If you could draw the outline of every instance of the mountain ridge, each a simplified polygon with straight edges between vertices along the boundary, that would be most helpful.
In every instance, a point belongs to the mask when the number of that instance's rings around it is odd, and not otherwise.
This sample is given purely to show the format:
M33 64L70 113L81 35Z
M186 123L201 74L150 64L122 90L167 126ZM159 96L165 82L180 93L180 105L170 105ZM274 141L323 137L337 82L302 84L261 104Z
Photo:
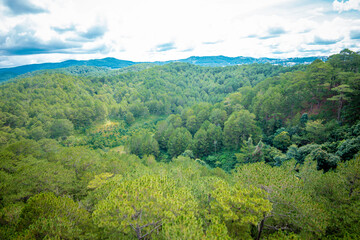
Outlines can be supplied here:
M183 62L201 66L220 67L258 63L268 63L276 65L290 66L300 64L308 64L319 58L320 60L326 61L328 57L322 56L305 57L280 59L274 58L258 58L238 56L239 57L229 57L220 55L218 56L192 56L188 58L176 60L148 62L137 62L108 57L100 59L80 60L68 60L60 62L48 63L31 64L8 68L0 68L0 82L6 81L19 75L39 70L53 69L64 68L74 66L91 66L102 67L112 69L118 69L131 66L136 64L149 63L160 65L162 65L174 62Z
M277 65L290 66L298 64L308 64L312 62L317 59L321 59L322 61L326 61L328 57L322 56L303 57L287 58L270 58L264 57L260 58L246 57L242 56L234 57L229 57L220 55L218 56L192 56L188 58L179 60L175 60L175 61L192 63L193 64L205 66L222 66L237 65L257 63L268 63Z

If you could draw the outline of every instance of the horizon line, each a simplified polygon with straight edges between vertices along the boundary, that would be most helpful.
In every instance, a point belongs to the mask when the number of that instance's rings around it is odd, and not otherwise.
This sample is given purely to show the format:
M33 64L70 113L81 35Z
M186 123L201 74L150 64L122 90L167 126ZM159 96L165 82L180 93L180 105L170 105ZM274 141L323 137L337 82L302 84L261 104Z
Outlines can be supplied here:
M98 60L111 59L115 59L121 61L131 62L136 64L147 63L162 63L178 61L185 60L196 57L198 58L213 57L223 57L232 59L241 58L262 59L280 60L293 59L315 58L322 58L326 57L327 58L332 55L317 55L302 57L281 57L277 58L271 57L260 57L240 56L232 57L224 55L195 55L185 58L167 60L159 61L160 60L152 61L135 61L123 59L121 59L114 57L109 56L107 57L102 58L80 59L69 59L61 61L32 63L28 64L19 65L15 65L10 67L0 67L0 69L9 69L26 66L31 66L45 64L57 64L66 62L71 61L79 61L77 62L86 61Z

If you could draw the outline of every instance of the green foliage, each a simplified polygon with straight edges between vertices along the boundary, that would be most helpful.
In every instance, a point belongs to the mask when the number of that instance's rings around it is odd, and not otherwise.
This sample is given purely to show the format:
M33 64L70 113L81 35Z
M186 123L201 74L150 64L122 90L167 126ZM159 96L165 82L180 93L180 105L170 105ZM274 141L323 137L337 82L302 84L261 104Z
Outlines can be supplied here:
M325 141L326 140L328 136L328 132L326 130L325 126L322 124L323 120L317 119L319 120L311 121L311 120L306 123L307 138L308 138L310 142L316 143L320 143Z
M278 231L270 235L266 238L264 239L269 240L300 240L301 238L300 236L293 233L287 233L283 231Z
M259 162L264 160L264 153L263 151L264 145L260 140L259 142L256 146L254 145L251 137L249 137L248 141L243 141L243 144L241 148L240 153L236 153L235 155L239 163L250 163Z
M250 136L254 138L254 141L259 140L259 136L261 131L257 125L256 127L255 115L251 113L247 110L241 110L238 112L233 112L225 123L224 130L224 140L225 146L229 148L229 149L238 150L242 141L247 140Z
M341 159L345 160L349 160L353 158L360 150L360 136L356 137L358 138L353 138L342 141L338 147L337 152L336 150L336 155L338 155Z
M220 126L216 126L213 124L209 124L208 128L207 129L207 137L209 145L209 152L211 153L215 153L215 154L221 150L223 146L223 134L222 130Z
M29 200L22 211L20 220L18 226L18 230L22 232L20 235L22 239L32 239L36 238L47 239L70 239L89 238L96 237L91 232L92 225L89 213L85 210L79 207L77 203L76 203L68 197L57 197L52 193L41 193L29 199Z
M359 72L360 64L360 58L359 54L348 49L344 49L338 54L333 55L329 57L329 63L336 68L340 68L342 70L346 71Z
M53 138L65 138L71 135L74 128L72 123L67 119L56 119L50 127L50 137ZM36 137L39 139L40 139L40 137Z
M280 167L272 167L263 163L259 163L242 165L236 170L235 179L251 186L259 187L268 193L268 198L272 204L273 208L270 214L264 216L265 223L270 231L277 230L289 230L295 232L301 231L316 235L320 235L324 233L326 229L328 216L324 210L324 207L311 198L311 180L305 180L311 177L307 171L313 172L317 176L323 174L315 170L313 165L309 165L309 168L302 169L300 173L304 174L304 180L298 178L294 170L295 162L290 161Z
M171 156L174 157L178 156L186 150L192 143L192 137L190 133L186 128L181 127L174 130L174 131L169 138L169 140L167 146L168 151Z
M298 149L297 145L293 144L289 146L287 151L286 154L286 158L290 160L291 159L297 159L298 155Z
M204 239L204 232L203 234L201 223L194 215L190 214L184 215L186 214L179 214L179 215L175 217L176 218L170 221L165 221L163 225L162 226L161 237L165 239L177 239L181 240L194 239L194 240L199 239Z
M340 158L334 154L330 153L327 152L322 146L315 144L309 144L298 148L294 146L293 145L292 149L287 152L287 157L288 159L293 158L297 160L298 162L302 164L307 159L312 161L316 161L318 170L322 170L327 171L336 168L336 167L339 161L340 163Z
M98 175L96 175L94 179L90 181L87 187L89 189L96 189L100 187L106 183L108 179L114 176L114 174L110 173L102 173Z
M172 134L174 130L173 126L166 121L159 121L156 126L156 130L157 130L155 134L155 139L158 141L160 149L164 149L165 150L167 149L167 145Z
M283 151L286 151L287 149L291 144L291 140L289 135L288 132L284 131L274 137L273 141L273 145L277 148Z
M308 122L309 118L307 113L305 113L301 115L300 122L304 127L307 122Z
M340 159L339 157L335 155L330 153L330 154L323 150L319 148L314 150L311 153L312 157L317 163L318 169L327 171L330 169L335 169L338 163L339 161L340 163Z
M214 109L213 109L210 115L209 120L214 124L217 126L219 126L223 127L225 122L227 118L227 114L225 110L221 110L221 109L216 108Z
M314 144L310 144L303 146L299 148L298 148L297 152L296 157L297 162L301 164L304 163L306 156L308 156L312 151L317 149L320 148L320 145Z
M323 201L329 213L330 217L329 225L326 233L329 239L356 239L360 237L360 234L358 226L360 220L359 207L359 202L360 184L359 177L360 171L359 156L358 158L339 164L336 171L329 172L321 176L315 184L317 197Z
M200 128L196 133L194 136L193 143L194 152L197 157L202 157L209 154L210 150L209 137L207 131L202 128Z
M158 142L154 139L153 134L146 132L144 133L138 133L131 136L128 143L128 148L130 149L130 153L138 155L139 157L143 157L145 155L151 155L149 154L156 156L159 154L159 146Z
M126 234L133 233L139 240L154 233L164 224L168 231L177 227L171 227L174 221L178 221L185 226L195 227L186 222L189 214L190 218L195 212L197 205L190 193L187 189L176 187L176 183L172 180L165 177L151 176L144 176L140 178L132 181L125 181L120 183L119 187L112 191L107 198L98 204L93 214L95 223L99 226L104 228L112 232L122 232Z
M216 68L202 67L184 63L172 63L161 66L144 65L116 71L99 68L79 67L56 71L43 71L20 78L0 86L0 239L256 239L359 239L359 211L360 91L359 54L346 50L330 57L328 63L317 60L308 66L286 67L259 64Z
M127 112L125 116L125 121L128 125L132 125L130 124L134 123L135 119L133 113L131 112Z
M58 194L70 194L74 193L74 184L76 180L75 173L65 168L62 164L37 159L31 156L15 161L8 159L4 159L7 166L3 166L2 170L0 170L0 178L2 183L0 184L1 192L1 204L8 204L17 201L25 201L32 196L36 195L38 193L46 191L52 191ZM9 160L12 162L10 166Z
M15 204L10 204L0 209L0 238L3 239L10 239L15 237L18 233L17 228L20 218L21 213L23 208L23 203L17 203Z
M170 124L175 128L177 128L182 127L183 123L182 124L182 120L180 116L181 115L175 114L176 115L172 114L167 118L167 120L169 123Z
M328 98L328 100L333 101L347 101L351 99L344 94L348 93L352 93L353 91L350 87L350 86L346 84L341 84L343 85L340 85L331 89L333 91L334 91L339 94L337 95L335 95L330 98Z
M212 167L218 167L223 169L226 171L231 171L237 163L237 160L235 155L233 151L223 151L221 152L216 154L210 155L205 159L206 163L210 165Z
M126 118L126 122L129 124L131 124L131 114L136 118L143 116L145 116L149 114L149 111L146 106L142 105L144 104L139 101L138 101L131 103L128 107L130 112L127 113Z
M255 187L250 187L246 188L239 183L233 186L229 186L226 182L220 180L213 183L212 187L214 190L210 192L210 205L209 214L207 218L212 221L213 215L220 218L221 220L225 222L229 229L234 229L235 231L230 235L239 236L235 229L238 228L242 229L250 223L251 224L257 225L263 216L271 211L272 207L270 202L265 197L264 191ZM243 238L248 233L244 232L241 232ZM233 227L228 225L234 225Z

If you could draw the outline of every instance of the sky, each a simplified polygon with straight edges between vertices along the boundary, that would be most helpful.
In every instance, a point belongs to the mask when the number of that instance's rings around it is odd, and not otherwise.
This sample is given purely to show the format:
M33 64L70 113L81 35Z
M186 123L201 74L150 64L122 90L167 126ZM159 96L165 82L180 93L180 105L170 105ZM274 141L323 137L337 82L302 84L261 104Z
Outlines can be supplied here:
M58 62L70 59L84 60L113 57L124 60L139 61L160 61L181 59L193 56L215 56L222 55L232 57L240 56L281 58L315 56L328 56L339 52L345 48L355 51L360 51L360 0L187 0L0 0L0 68L12 67L27 64L50 62Z

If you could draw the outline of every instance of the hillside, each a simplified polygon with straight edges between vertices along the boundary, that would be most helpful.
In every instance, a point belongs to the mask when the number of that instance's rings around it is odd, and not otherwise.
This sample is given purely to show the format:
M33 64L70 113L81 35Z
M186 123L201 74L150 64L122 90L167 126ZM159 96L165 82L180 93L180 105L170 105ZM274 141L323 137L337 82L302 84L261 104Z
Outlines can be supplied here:
M195 56L185 59L178 60L176 61L189 63L198 65L203 66L222 67L234 65L250 64L257 63L268 63L276 65L289 66L300 64L309 64L317 59L321 59L322 61L326 61L327 57L322 56L316 57L292 58L274 59L276 58L263 58L241 57L234 57L218 56L198 57Z
M19 75L35 71L47 69L55 69L72 67L77 66L84 66L101 67L105 71L111 69L118 69L142 63L122 60L119 60L115 58L103 58L105 59L83 60L70 60L58 63L49 63L25 65L12 68L4 68L0 69L0 82L2 82L15 77ZM161 65L173 62L182 62L189 63L201 66L222 67L236 65L259 63L268 63L276 65L289 66L300 64L308 64L317 59L326 60L326 57L318 57L296 58L281 59L261 58L239 57L234 58L222 56L210 56L208 57L191 57L186 59L149 63L143 63L149 65Z
M68 60L63 62L57 63L51 63L33 64L15 67L13 68L4 68L0 69L0 82L10 79L22 74L39 70L65 68L75 66L89 66L109 68L121 68L130 66L136 64L135 62L120 60L113 58L103 58L105 59L83 60Z
M358 239L360 235L360 87L360 54L345 49L338 54L330 56L326 62L318 59L306 65L285 66L262 63L237 65L222 67L207 67L179 61L163 64L134 64L110 70L101 65L117 60L111 59L97 62L98 66L68 66L57 69L43 69L3 83L0 88L0 239L251 239ZM198 60L207 64L223 63L228 59L221 57L217 60L210 58ZM186 61L197 61L197 57Z

